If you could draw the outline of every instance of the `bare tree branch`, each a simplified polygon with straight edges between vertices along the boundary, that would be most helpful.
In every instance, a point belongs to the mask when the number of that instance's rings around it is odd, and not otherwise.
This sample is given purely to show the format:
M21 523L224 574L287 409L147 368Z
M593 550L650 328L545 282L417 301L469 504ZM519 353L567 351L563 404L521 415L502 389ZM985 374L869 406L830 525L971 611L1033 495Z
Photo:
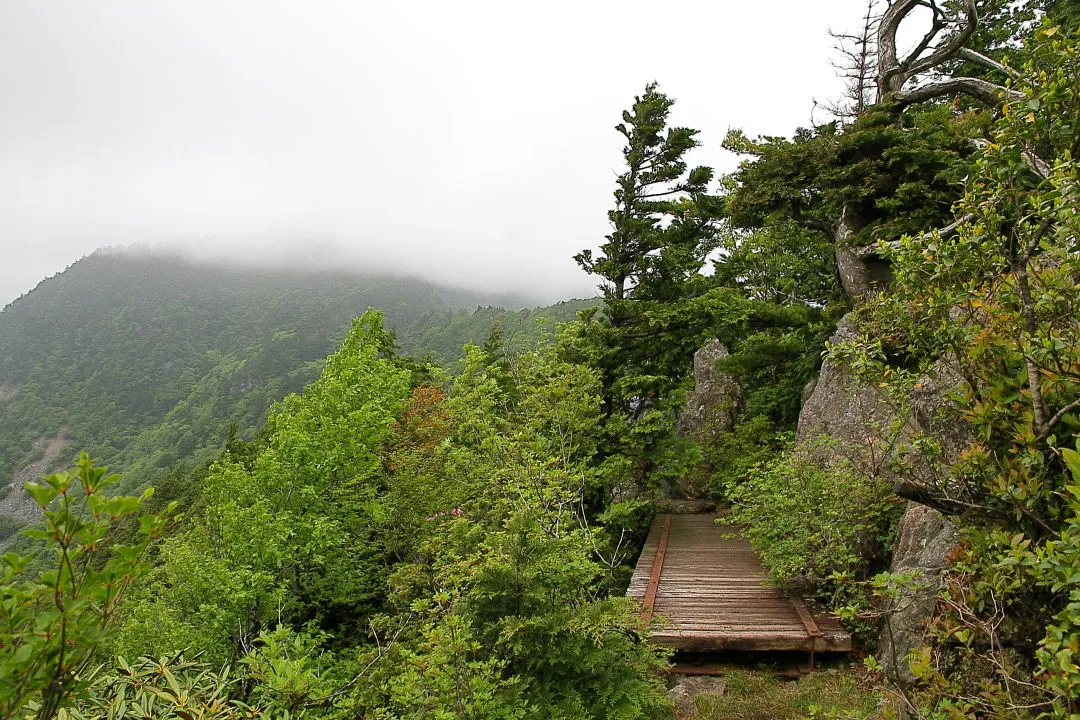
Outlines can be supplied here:
M925 233L918 239L929 240L936 236L942 239L947 239L955 235L961 226L976 219L976 213L970 212L960 217L953 222L937 230ZM855 247L855 254L862 259L882 255L878 244L868 244ZM883 244L894 250L900 249L901 245L900 240L890 240Z
M877 45L878 49L878 96L879 102L888 95L894 83L893 77L902 71L897 56L896 36L900 25L904 19L912 10L920 5L919 0L896 0L883 14L879 25ZM902 82L895 88L899 90Z
M1021 154L1022 158L1029 169L1041 178L1044 179L1050 175L1051 169L1049 164L1029 149L1024 149Z
M837 32L830 29L829 34L835 40L834 48L840 55L842 59L832 62L834 69L846 81L845 98L835 102L826 102L821 105L838 118L855 118L862 114L866 107L873 101L876 76L876 43L877 26L881 16L878 10L879 0L865 0L866 5L861 29L857 32Z
M1057 411L1054 416L1049 419L1046 424L1046 429L1039 435L1038 440L1044 440L1049 436L1053 429L1067 414L1075 412L1080 409L1080 399L1077 399Z
M963 23L957 31L944 38L931 54L920 60L913 55L906 59L903 64L906 79L935 68L947 61L954 58L978 27L978 15L975 7L974 0L965 0L964 5L965 16ZM934 22L939 31L945 25Z
M924 35L917 46L908 54L907 58L899 64L901 68L911 68L913 65L934 40L945 26L945 19L939 8L934 4L930 4L920 3L931 8L933 12L933 18L931 27Z
M983 54L969 48L963 47L957 51L957 57L983 66L995 70L1015 79L1019 77L1019 74L1011 68Z
M981 78L957 77L935 80L905 92L904 87L919 76L939 68L950 60L962 59L977 63L1012 76L1016 74L1001 63L965 46L978 27L979 21L975 0L964 0L958 17L951 18L940 8L935 0L896 0L884 13L878 27L877 47L878 51L878 102L894 101L904 105L922 102L950 95L967 95L991 106L997 106L1003 101L1014 101L1023 98L1020 93ZM915 48L902 62L898 59L896 37L902 22L918 7L928 7L933 13L932 26ZM946 36L939 37L948 26L956 28ZM936 46L927 56L922 54L936 42Z
M979 78L967 77L956 77L930 83L908 91L897 91L891 95L891 99L903 105L918 103L946 96L961 94L977 99L990 106L997 106L1004 101L1011 102L1022 100L1024 96L1018 92Z

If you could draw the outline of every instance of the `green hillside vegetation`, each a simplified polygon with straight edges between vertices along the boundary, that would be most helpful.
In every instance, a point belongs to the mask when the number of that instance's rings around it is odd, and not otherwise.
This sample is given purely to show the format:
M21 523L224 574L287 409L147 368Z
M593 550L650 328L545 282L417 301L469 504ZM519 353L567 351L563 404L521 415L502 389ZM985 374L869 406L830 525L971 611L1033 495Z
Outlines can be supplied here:
M233 425L237 439L252 440L272 404L317 378L324 357L340 343L349 320L369 307L379 307L408 352L452 366L466 340L480 341L498 323L521 349L535 343L559 320L571 320L577 305L564 303L551 309L551 321L542 327L532 321L547 311L466 310L499 299L436 286L414 278L317 273L274 272L193 265L175 257L146 251L95 253L44 283L0 312L0 458L0 478L6 478L42 454L39 439L61 435L66 441L62 459L66 463L78 447L124 473L123 488L139 487L181 464L193 469L218 454ZM501 301L514 308L513 297Z
M460 369L461 349L465 343L480 345L487 340L493 329L497 328L501 341L508 351L515 352L531 349L544 340L553 336L557 324L575 320L581 310L600 306L600 301L596 299L563 301L546 307L516 310L488 306L474 310L428 311L407 326L397 331L397 340L403 352L420 357L430 355L436 363L455 372Z
M668 654L645 641L654 625L623 592L663 489L690 473L706 473L711 498L731 503L774 581L817 597L860 627L873 652L871 620L889 616L917 577L888 571L899 508L909 498L943 512L958 528L922 648L905 659L915 681L891 685L871 654L864 673L833 672L785 689L752 673L731 672L731 697L699 698L703 717L847 717L872 711L930 720L1074 718L1080 714L1080 185L1080 39L1075 2L891 3L882 26L917 7L934 12L940 47L966 43L967 52L930 64L881 56L875 97L859 84L843 118L787 137L728 136L745 161L727 178L686 162L698 131L668 124L674 102L653 82L637 95L616 126L625 164L616 180L609 235L574 258L600 285L602 304L567 303L547 311L465 313L409 301L402 287L376 284L385 309L364 311L322 363L299 350L318 341L312 328L264 315L272 293L240 301L243 326L205 330L229 345L196 348L181 380L156 391L153 379L196 332L178 331L128 364L101 358L148 342L166 300L140 300L116 349L68 317L49 318L60 338L32 352L8 337L2 345L10 408L32 396L42 414L30 432L90 433L66 416L60 401L91 405L103 439L136 452L140 418L152 429L145 450L174 445L192 417L223 430L244 394L248 358L278 363L274 342L298 348L274 375L305 386L271 407L259 431L232 433L208 463L162 475L158 494L118 495L127 485L83 456L74 469L27 484L43 519L22 536L36 547L0 556L0 718L204 718L630 720L673 716L664 686ZM803 390L825 357L842 363L904 413L929 370L947 365L953 435L913 433L888 485L854 461L821 459L830 438L794 443ZM719 364L743 387L735 425L701 445L675 430L691 384L693 352L711 337L722 339L732 354ZM394 346L394 322L411 352L457 363L453 377ZM826 341L845 315L856 339L830 346ZM198 385L190 415L169 416ZM24 310L17 327L32 336L37 318ZM94 299L63 295L75 315ZM88 396L48 384L50 371ZM120 285L98 290L126 308ZM452 352L455 334L482 340Z

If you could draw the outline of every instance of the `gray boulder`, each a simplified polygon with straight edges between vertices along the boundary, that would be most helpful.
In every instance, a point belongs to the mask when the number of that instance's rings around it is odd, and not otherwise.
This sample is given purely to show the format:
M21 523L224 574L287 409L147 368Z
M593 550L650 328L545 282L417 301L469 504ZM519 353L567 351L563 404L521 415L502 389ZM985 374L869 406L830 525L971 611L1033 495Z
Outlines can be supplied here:
M948 467L973 440L969 429L952 411L949 392L964 381L955 364L946 358L938 362L927 375L919 379L911 398L896 399L875 385L860 383L850 368L839 362L826 360L817 379L806 388L796 439L811 448L816 461L826 465L842 457L850 461L857 471L890 484L896 491L924 488L929 496L954 494L941 486ZM902 688L914 681L905 656L925 643L925 632L935 610L935 596L940 588L942 571L947 565L947 555L956 542L955 526L935 509L909 501L899 526L890 569L894 572L915 572L917 579L902 592L881 626L879 659L889 680ZM829 343L834 345L859 338L850 315L842 319ZM912 449L912 441L918 436L931 437L940 447L940 453L934 458Z
M878 642L878 658L888 680L901 688L910 688L916 680L906 659L911 652L926 645L926 630L936 608L936 595L941 588L941 573L947 566L947 555L956 543L956 529L953 523L935 510L910 501L899 526L891 568L891 572L915 572L911 587L905 589L883 620Z
M717 369L717 362L731 356L724 345L714 338L697 351L694 356L694 389L689 393L685 407L679 415L678 430L681 435L699 442L707 442L718 433L730 431L734 425L741 393L739 384L734 377Z
M878 387L860 383L851 370L845 364L830 359L825 361L817 378L806 389L798 423L796 441L801 444L815 446L815 455L826 465L838 456L845 456L857 470L868 475L878 476L885 470L894 442L888 429L895 427L898 416L897 409L886 393ZM834 345L859 339L852 319L849 315L842 318L829 342ZM821 443L824 439L829 441L827 445Z
M706 676L678 676L676 685L669 690L668 697L674 703L676 716L679 720L698 717L699 709L694 699L696 697L720 698L725 694L726 686L722 678Z
M734 377L717 369L717 363L730 355L720 340L712 339L696 352L694 358L694 388L688 395L686 404L679 414L676 429L680 437L689 439L704 445L715 439L718 434L732 431L735 422L741 397L741 387ZM671 498L696 499L705 496L709 469L703 466L681 479L675 486L664 489L664 495Z

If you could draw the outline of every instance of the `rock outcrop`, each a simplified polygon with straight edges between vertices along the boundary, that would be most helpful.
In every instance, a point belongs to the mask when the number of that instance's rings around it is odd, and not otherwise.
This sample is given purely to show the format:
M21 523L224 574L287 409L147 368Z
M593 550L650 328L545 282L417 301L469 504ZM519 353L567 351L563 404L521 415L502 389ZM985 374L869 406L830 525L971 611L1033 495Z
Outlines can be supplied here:
M940 485L940 468L952 463L972 440L964 423L949 413L948 392L963 381L959 373L947 359L940 362L916 384L915 393L901 404L876 385L860 383L850 368L838 361L826 360L816 381L806 388L796 439L812 448L814 457L825 465L840 457L850 460L854 468L893 486L914 485L932 487ZM906 661L907 654L925 643L925 631L933 613L942 569L946 566L948 552L955 543L955 526L936 510L909 501L899 526L891 569L895 572L916 571L917 581L897 599L894 611L882 625L879 658L889 679L904 688L914 680ZM911 451L910 442L918 435L928 435L939 443L943 452L933 460ZM851 316L843 317L829 343L834 345L859 338Z
M678 431L682 436L701 442L706 442L720 432L730 431L734 424L740 398L740 385L732 375L719 371L716 363L731 356L720 340L712 339L694 354L694 388L688 395L686 406L679 416Z
M885 428L893 427L898 419L897 409L884 391L875 386L860 383L850 369L842 363L830 359L824 362L818 378L804 391L804 400L799 419L796 440L801 443L815 444L819 439L830 439L830 445L817 448L816 453L825 464L837 455L842 454L851 460L854 467L867 474L877 476L883 471L887 454L894 443L887 439ZM829 342L833 345L858 340L858 334L850 315L842 318Z
M940 575L947 565L947 555L956 542L956 530L954 525L937 511L910 501L899 526L891 568L892 572L916 572L912 587L902 592L895 605L883 621L878 642L878 657L889 681L902 688L909 688L916 680L906 659L911 652L925 645L925 632L936 606L936 594L941 587Z
M943 475L942 469L953 463L972 440L967 424L950 411L949 392L962 383L963 377L947 357L935 364L928 373L919 379L911 397L900 399L891 397L887 391L874 384L861 382L844 363L829 359L823 364L818 378L808 385L804 393L796 440L814 448L816 456L826 463L836 456L844 456L858 471L896 486L913 484L930 488L940 487ZM836 345L857 340L858 334L850 315L842 318L829 342ZM941 453L934 459L912 450L912 441L921 436L933 438L941 447Z
M0 381L0 402L5 402L13 398L17 395L19 389L18 386L13 383L2 381Z
M694 388L689 394L685 406L680 413L677 425L678 435L706 445L720 433L730 432L734 425L741 396L741 388L735 377L719 370L716 366L718 362L729 357L728 351L719 340L713 339L698 350L694 357ZM703 467L681 479L677 485L665 489L664 496L679 499L697 499L705 496L708 468Z

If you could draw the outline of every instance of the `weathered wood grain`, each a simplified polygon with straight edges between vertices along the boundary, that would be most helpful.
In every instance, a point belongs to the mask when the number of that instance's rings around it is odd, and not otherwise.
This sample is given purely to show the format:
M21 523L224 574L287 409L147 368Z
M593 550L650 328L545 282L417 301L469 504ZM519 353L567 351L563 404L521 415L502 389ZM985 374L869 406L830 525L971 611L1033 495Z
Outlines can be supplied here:
M660 620L649 641L661 646L684 650L797 651L850 651L851 638L833 617L814 612L801 598L793 598L770 584L758 556L734 526L719 524L716 515L659 515L654 521L626 595L640 599L643 612Z

